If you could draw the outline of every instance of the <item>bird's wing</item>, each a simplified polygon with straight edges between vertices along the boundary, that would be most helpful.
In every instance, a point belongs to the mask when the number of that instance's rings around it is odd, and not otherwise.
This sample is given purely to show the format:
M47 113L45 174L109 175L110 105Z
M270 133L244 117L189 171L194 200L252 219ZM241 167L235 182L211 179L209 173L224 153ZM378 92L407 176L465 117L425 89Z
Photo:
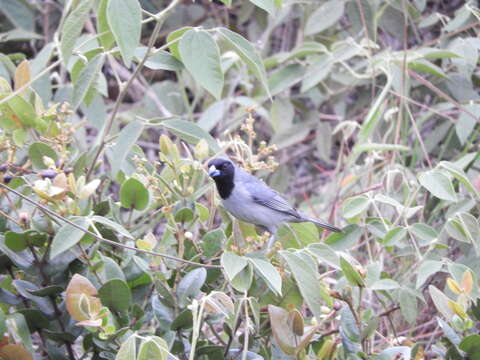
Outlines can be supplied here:
M300 217L299 213L282 197L279 193L272 189L262 181L247 173L242 175L242 181L245 188L251 195L253 201L259 204L269 208L273 210L287 214L296 217Z

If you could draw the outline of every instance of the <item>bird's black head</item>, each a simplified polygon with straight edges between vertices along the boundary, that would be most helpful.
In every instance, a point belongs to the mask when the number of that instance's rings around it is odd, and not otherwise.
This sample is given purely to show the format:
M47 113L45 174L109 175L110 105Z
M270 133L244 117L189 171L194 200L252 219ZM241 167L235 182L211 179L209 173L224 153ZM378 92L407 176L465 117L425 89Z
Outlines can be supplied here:
M217 158L212 160L208 164L208 173L211 178L215 181L218 191L222 199L228 198L233 190L234 186L234 180L235 168L232 162L229 160L221 158Z

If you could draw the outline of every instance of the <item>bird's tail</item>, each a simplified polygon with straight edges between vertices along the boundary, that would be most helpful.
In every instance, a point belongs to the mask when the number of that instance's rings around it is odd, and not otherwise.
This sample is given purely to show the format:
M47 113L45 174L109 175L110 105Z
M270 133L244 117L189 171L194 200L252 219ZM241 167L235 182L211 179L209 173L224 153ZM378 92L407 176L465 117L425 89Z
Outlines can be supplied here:
M333 232L342 232L342 230L341 229L334 226L321 221L314 218L308 216L304 214L301 214L301 221L310 222L311 222L321 227Z

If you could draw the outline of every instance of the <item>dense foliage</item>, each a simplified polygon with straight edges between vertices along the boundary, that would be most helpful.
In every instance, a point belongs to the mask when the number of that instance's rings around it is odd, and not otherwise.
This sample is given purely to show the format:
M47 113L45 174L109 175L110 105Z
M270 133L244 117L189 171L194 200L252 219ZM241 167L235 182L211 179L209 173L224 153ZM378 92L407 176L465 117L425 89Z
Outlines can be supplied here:
M478 127L480 70L478 66L480 11L476 2L411 0L196 0L0 0L0 335L0 358L7 360L48 359L199 359L469 359L480 354L480 336L476 334L480 320L480 228L479 223L480 171ZM204 168L209 158L226 154L291 199L301 210L344 228L341 234L326 234L309 222L281 227L273 250L265 250L268 235L232 218L222 207Z

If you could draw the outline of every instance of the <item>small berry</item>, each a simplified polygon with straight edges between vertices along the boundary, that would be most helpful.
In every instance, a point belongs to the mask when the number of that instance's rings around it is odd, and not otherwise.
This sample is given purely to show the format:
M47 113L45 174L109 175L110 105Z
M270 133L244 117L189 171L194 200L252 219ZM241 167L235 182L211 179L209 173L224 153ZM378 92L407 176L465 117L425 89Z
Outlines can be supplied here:
M7 171L8 169L8 164L2 164L4 165L0 165L0 173L3 173Z
M5 175L3 178L3 182L6 184L8 184L13 178L13 176L11 175Z
M57 173L53 170L44 170L40 172L40 175L42 178L43 179L47 178L52 179L56 177Z

